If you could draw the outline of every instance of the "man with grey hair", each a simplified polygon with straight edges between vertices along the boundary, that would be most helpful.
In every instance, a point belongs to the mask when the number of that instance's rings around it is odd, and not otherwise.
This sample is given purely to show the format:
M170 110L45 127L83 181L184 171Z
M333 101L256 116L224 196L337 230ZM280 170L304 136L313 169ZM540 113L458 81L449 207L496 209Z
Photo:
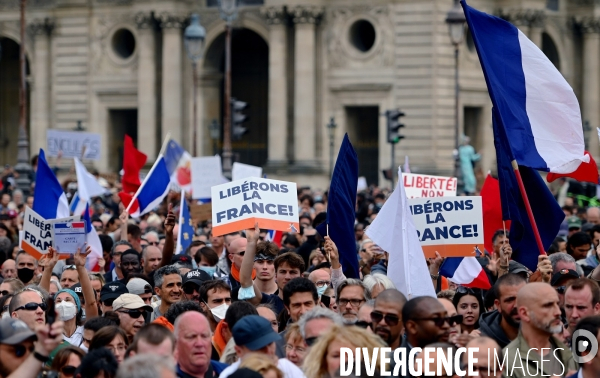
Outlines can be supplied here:
M116 377L117 378L176 378L175 367L171 359L165 358L156 358L156 356L151 354L140 354L127 359L120 364Z
M358 311L361 305L372 297L368 288L358 279L349 278L341 282L337 288L336 295L336 302L338 306L338 311L343 317L345 322L349 324L357 323L358 317Z
M148 244L149 245L158 247L158 246L160 239L158 233L154 231L150 231L143 235L142 239L146 240Z
M154 309L151 318L151 322L164 315L172 304L180 301L182 296L182 278L177 268L171 265L167 265L157 270L154 275L154 289L156 294L160 297L160 301L153 304Z
M338 314L326 308L317 306L312 309L301 316L298 322L300 332L306 343L310 347L314 344L319 337L324 334L334 325L342 326L344 323L343 318Z
M580 277L584 275L583 270L576 262L574 258L570 255L566 253L562 252L552 254L547 258L549 259L553 269L553 274L565 269L576 270Z

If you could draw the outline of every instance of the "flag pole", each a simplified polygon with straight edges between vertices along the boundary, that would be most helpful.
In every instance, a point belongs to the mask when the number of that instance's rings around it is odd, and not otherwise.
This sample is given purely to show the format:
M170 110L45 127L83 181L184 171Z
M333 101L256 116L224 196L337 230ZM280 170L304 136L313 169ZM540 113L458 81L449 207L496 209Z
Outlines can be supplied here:
M517 161L513 160L511 163L514 172L517 179L520 191L526 208L529 220L531 224L536 241L539 251L541 255L546 255L541 238L529 201L520 173Z

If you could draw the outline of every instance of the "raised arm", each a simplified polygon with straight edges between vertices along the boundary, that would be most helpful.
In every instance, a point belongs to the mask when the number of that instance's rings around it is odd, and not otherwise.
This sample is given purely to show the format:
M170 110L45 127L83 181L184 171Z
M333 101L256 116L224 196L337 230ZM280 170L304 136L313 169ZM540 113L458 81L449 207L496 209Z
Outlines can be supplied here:
M172 210L173 206L172 203L169 203L168 208L168 213L165 220L164 224L165 234L165 242L162 255L161 267L171 264L171 260L173 256L175 249L175 245L173 232L175 224L176 217Z
M74 256L74 261L78 274L83 296L85 300L86 317L90 318L98 316L98 309L96 299L92 285L87 271L85 265L87 257L91 251L89 244L86 248L86 253L82 253L79 248Z
M40 259L39 262L40 265L44 266L44 270L39 284L40 287L49 292L50 290L50 284L52 275L52 271L59 259L58 257L59 255L57 251L53 247L49 247L48 254Z
M255 223L255 228L246 230L247 244L240 271L240 283L242 288L246 288L253 287L255 295L253 298L247 299L247 301L254 305L260 304L262 299L262 293L253 282L252 278L252 274L254 267L254 260L256 253L256 249L260 231L257 223Z
M331 264L331 276L332 286L335 291L337 291L337 287L340 283L346 279L346 277L343 273L343 269L339 260L339 252L336 245L333 241L329 236L325 236L324 250Z

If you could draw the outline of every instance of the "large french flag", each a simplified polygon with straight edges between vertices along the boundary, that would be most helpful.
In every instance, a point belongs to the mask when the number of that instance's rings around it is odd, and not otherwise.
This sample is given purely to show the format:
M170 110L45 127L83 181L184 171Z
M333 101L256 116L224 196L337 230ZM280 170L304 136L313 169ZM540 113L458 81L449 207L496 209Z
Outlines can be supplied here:
M491 287L488 277L482 266L475 257L447 257L440 267L439 274L460 285L471 288L490 289Z
M135 195L134 194L133 200L128 206L128 211L131 216L138 217L156 208L163 200L169 191L171 178L163 156L161 154L156 161Z
M514 158L520 165L543 171L566 174L576 171L582 162L589 163L589 157L584 150L584 141L580 108L574 92L562 75L540 49L513 25L506 21L474 9L461 0L467 22L477 50L491 99L506 133Z
M44 150L40 148L36 178L34 197L33 210L45 219L50 220L50 219L65 218L70 216L69 204L63 189L51 168L49 166L46 160Z

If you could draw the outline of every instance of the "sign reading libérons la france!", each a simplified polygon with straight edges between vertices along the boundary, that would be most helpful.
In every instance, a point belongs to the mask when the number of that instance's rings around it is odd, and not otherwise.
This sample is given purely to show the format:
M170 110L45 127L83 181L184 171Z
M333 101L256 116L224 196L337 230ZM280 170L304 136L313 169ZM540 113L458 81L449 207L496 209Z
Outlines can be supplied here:
M256 221L260 227L266 229L299 232L299 219L296 183L258 178L249 178L211 187L212 201L212 234L217 236L254 227Z
M420 174L404 173L403 175L404 185L407 197L408 198L435 197L441 197L456 196L457 188L457 179L452 177L448 177L425 175Z

